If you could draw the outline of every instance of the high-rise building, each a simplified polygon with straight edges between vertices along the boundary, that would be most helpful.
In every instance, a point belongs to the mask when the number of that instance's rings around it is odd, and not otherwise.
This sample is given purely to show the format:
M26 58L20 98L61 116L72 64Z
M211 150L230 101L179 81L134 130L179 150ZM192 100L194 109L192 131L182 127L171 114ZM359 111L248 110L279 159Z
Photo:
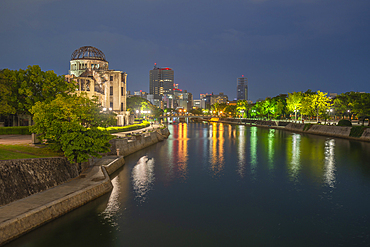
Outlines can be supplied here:
M247 78L242 75L242 77L238 78L237 79L237 100L248 100L248 82Z
M166 95L173 95L174 85L174 73L173 69L165 67L166 68L158 68L155 63L154 69L150 70L149 87L149 94L153 94L154 96L154 100L158 102L161 101L163 96Z

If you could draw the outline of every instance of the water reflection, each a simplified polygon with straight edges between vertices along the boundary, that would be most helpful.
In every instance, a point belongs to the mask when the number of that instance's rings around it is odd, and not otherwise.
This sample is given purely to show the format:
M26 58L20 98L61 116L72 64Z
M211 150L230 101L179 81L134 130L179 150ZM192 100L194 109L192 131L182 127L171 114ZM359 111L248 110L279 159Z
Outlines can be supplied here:
M297 134L294 133L291 137L291 142L287 142L288 148L287 146L288 164L288 168L290 177L294 182L298 182L299 172L301 168L300 157L300 147L301 135Z
M210 145L211 147L209 151L210 155L210 168L213 176L220 176L222 173L224 166L224 126L222 123L218 124L216 123L212 123L211 127L210 136Z
M186 179L187 175L187 171L188 151L188 144L187 129L188 131L187 123L180 123L178 126L178 146L176 154L177 154L177 160L179 176L183 178L184 179Z
M154 175L154 159L148 159L147 156L142 156L132 170L132 178L133 188L135 195L135 199L136 199L141 203L145 202L146 198L147 198L147 194L151 189L155 178Z
M250 158L251 170L252 178L255 179L256 179L256 171L258 159L257 156L257 139L258 141L257 134L257 127L251 127L250 130Z
M274 167L274 157L275 149L274 145L275 141L275 129L269 129L268 140L268 166L271 171Z
M246 141L245 130L245 126L239 126L239 134L237 140L237 147L238 163L238 167L237 171L241 178L243 178L245 175L246 156L245 158L246 151Z
M115 178L111 180L113 187L108 203L106 208L101 214L106 221L107 222L112 226L116 227L118 223L114 220L114 216L121 210L121 200L119 200L119 199L121 192L121 188L118 175Z
M324 176L324 180L327 185L332 188L334 188L336 179L335 178L335 169L336 171L335 164L335 151L334 153L335 145L335 140L333 139L329 140L328 139L325 143L325 157Z

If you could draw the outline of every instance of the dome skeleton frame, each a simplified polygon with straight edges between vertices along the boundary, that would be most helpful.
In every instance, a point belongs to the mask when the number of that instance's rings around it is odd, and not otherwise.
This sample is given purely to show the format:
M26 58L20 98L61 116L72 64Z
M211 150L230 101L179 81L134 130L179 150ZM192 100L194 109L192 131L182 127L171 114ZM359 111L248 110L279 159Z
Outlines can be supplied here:
M90 46L83 46L85 47L81 47L73 52L71 56L71 60L82 59L94 59L106 61L104 53L100 50L94 47Z

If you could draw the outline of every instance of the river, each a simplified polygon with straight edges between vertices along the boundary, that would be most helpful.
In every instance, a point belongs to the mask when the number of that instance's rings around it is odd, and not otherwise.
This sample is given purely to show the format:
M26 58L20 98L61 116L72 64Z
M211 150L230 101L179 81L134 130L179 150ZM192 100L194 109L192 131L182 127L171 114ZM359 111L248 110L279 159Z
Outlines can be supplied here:
M114 187L112 192L6 245L7 247L18 246L162 246L365 246L370 245L370 143L263 128L244 126L235 126L219 123L180 123L168 126L171 133L168 139L131 155L125 158L126 165L111 176Z

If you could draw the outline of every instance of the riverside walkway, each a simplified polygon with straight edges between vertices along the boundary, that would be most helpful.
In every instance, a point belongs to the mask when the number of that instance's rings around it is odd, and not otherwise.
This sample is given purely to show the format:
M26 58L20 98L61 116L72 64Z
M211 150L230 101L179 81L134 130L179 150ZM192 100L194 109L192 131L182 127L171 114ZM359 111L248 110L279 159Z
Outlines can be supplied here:
M119 163L124 163L123 156L104 156L99 159L94 159L93 165L84 171L79 176L68 181L62 184L30 196L13 202L0 207L0 245L10 241L38 227L39 226L81 206L107 193L112 189L112 185L109 176L106 171L102 166L115 166ZM6 144L10 145L17 144L32 144L31 136L11 135L0 135L0 144ZM158 123L149 127L131 131L116 133L115 136L122 136L128 134L146 131L162 127Z

